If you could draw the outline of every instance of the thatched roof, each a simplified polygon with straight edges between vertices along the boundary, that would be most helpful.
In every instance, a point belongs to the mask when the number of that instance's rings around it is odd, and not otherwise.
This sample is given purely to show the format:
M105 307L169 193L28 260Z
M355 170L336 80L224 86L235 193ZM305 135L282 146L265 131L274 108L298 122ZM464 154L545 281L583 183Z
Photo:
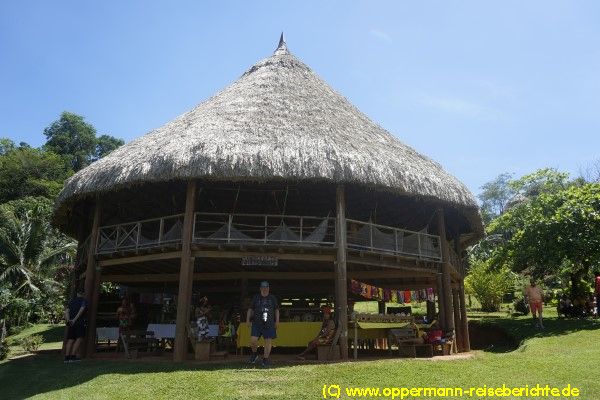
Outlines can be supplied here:
M289 52L282 36L278 47L272 56L258 62L227 88L172 121L125 145L80 171L67 181L57 201L54 219L60 226L66 216L66 211L76 199L100 192L107 192L135 184L193 178L245 181L277 179L296 180L326 180L360 184L406 194L436 199L463 209L476 232L482 230L476 200L465 185L448 173L437 163L413 150L367 117L314 73L310 68Z

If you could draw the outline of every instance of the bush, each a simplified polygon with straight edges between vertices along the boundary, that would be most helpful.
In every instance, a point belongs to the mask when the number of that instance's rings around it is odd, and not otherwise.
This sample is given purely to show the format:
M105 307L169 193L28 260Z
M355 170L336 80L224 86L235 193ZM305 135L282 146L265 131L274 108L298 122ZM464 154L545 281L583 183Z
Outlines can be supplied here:
M4 340L0 342L0 361L1 361L7 358L9 353L9 348L8 344L6 340Z
M496 270L490 267L489 263L481 260L474 260L471 267L468 275L465 279L465 287L467 292L475 296L480 303L482 311L499 311L502 300L505 294L513 291L514 287L514 276L507 268L503 268Z
M38 350L40 345L44 342L43 337L40 335L32 335L22 339L21 344L21 345L25 351L29 352L33 352Z

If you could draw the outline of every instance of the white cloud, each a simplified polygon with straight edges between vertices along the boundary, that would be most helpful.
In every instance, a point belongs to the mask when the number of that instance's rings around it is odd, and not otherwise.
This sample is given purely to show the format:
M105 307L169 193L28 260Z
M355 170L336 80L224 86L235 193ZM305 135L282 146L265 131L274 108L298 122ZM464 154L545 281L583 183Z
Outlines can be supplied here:
M384 41L388 43L392 43L392 39L390 35L383 31L378 29L371 29L370 31L370 35L380 40Z
M421 94L419 97L419 102L424 105L446 112L483 120L497 120L501 118L501 111L459 98L446 96L434 96L426 94Z

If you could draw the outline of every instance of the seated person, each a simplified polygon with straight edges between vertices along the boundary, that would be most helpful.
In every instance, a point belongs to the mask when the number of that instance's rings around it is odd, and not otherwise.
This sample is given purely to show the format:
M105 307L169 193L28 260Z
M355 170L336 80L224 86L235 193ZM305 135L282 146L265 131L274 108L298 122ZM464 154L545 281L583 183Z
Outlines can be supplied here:
M566 294L563 294L560 299L557 308L557 312L560 317L562 315L566 317L568 316L572 316L573 312L572 308L573 308L571 301Z
M336 326L331 314L332 312L331 308L327 307L323 307L322 311L323 313L323 321L321 329L318 334L316 338L309 342L306 349L296 357L299 359L304 360L306 355L316 349L318 345L325 345L330 344L335 334Z
M442 331L437 324L433 324L430 328L425 335L424 339L425 343L432 344L437 344L442 342L443 333Z

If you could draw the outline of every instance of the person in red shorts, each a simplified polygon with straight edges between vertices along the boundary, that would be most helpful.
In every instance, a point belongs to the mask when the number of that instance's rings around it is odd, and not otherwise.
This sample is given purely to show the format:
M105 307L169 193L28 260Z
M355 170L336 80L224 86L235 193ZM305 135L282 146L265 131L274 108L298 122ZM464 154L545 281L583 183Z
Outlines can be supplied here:
M544 329L542 317L543 292L540 286L536 284L535 280L533 278L530 281L530 285L526 289L526 295L528 299L534 323L537 323L537 328Z

